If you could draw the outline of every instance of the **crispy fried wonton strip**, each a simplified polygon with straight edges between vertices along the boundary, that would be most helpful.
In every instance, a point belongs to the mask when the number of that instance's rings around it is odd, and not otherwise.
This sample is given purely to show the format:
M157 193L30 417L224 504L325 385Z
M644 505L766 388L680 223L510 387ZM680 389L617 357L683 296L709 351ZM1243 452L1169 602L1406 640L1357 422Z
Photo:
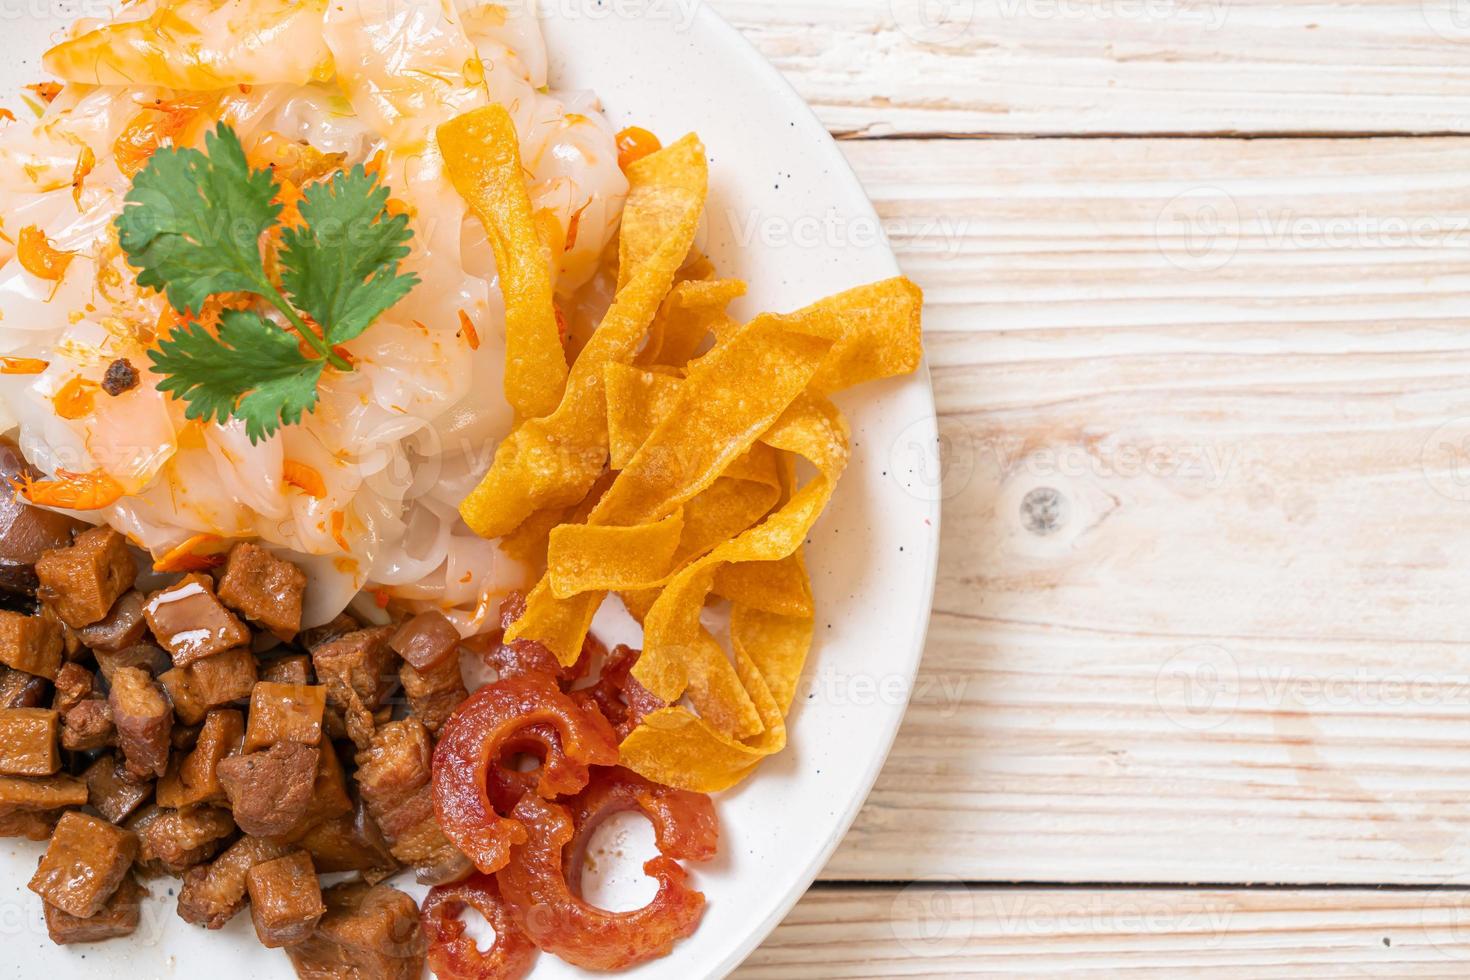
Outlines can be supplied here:
M461 505L461 514L473 531L489 539L510 533L535 511L580 503L603 471L608 457L604 371L607 363L630 363L678 269L691 248L703 208L707 187L707 165L702 144L692 135L636 163L628 173L633 188L623 217L641 221L640 208L656 200L662 228L661 243L634 267L603 320L572 367L564 395L555 412L545 418L526 420L498 447L492 467L480 485Z
M745 294L746 283L736 280L695 280L679 282L665 301L651 328L648 341L635 362L641 366L668 365L682 366L694 356L707 336L718 326L729 320L725 309L731 301Z
M506 357L504 384L505 396L519 418L541 418L555 410L566 386L568 370L555 316L548 246L538 237L513 121L504 106L490 105L467 112L438 127L437 136L450 180L481 221L494 253L505 305Z

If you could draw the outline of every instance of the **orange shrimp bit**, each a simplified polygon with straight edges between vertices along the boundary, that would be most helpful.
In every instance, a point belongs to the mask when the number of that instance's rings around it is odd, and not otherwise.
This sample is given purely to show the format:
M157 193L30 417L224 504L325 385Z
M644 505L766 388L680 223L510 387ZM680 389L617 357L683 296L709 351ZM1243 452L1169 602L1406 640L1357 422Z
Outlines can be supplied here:
M33 224L20 229L17 246L17 257L21 265L26 271L40 279L59 282L76 253L56 249L44 233Z
M43 373L49 366L49 362L41 359L5 356L0 358L0 374L9 375L31 375Z
M481 342L477 331L471 319L465 310L461 309L458 312L460 323L459 335L465 339L471 350L478 350Z
M9 108L0 107L0 120L7 122L16 122L16 117L13 112Z
M567 228L564 247L564 252L569 252L574 248L578 239L581 219L583 214L592 203L590 199L571 215Z
M345 535L346 514L339 509L331 513L331 534L334 540L343 551L351 551Z
M103 509L117 502L125 493L123 486L99 469L83 475L62 470L56 480L36 480L28 476L10 482L16 493L34 505L81 511Z
M213 96L196 96L171 102L162 101L144 108L131 119L114 142L113 151L119 170L130 179L143 169L151 155L164 144L178 140L181 135L201 114L205 105L213 102Z
M96 156L91 147L83 145L74 168L72 180L72 193L74 202L79 210L81 209L81 194L83 182L96 166Z
M662 145L657 136L645 129L636 126L623 129L616 135L616 144L618 151L618 161L620 169L626 171L633 163L661 149Z
M378 609L385 609L389 606L392 597L386 589L379 587L373 589L374 602Z
M46 104L51 104L60 93L62 88L61 84L53 81L44 81L25 85L25 89L31 92Z
M154 572L202 572L219 566L225 561L226 555L221 551L208 549L218 549L225 539L213 534L201 533L192 536L154 562L153 567Z
M53 404L59 417L68 420L76 420L91 414L96 394L100 387L96 382L80 377L74 377L65 383L53 397Z
M304 463L292 460L286 460L283 465L283 480L286 484L296 487L309 496L318 499L324 499L327 493L325 482L318 470Z

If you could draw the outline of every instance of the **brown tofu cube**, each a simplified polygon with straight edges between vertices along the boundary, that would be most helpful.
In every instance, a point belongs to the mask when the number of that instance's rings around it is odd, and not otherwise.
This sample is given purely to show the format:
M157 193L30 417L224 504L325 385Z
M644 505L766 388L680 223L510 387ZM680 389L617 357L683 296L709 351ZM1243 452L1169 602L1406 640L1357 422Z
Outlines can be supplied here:
M76 917L89 918L102 910L107 901L118 888L137 854L138 842L134 834L94 817L73 811L63 815L28 887L47 902Z
M435 815L431 783L432 740L423 724L411 717L382 726L374 734L369 749L359 754L356 777L362 797L389 844L394 857L405 864L424 869L442 869L464 858L442 833Z
M232 548L218 585L218 597L230 608L287 642L294 638L301 628L302 603L307 581L305 574L295 565L277 557L258 545L248 542L241 542Z
M109 684L115 672L123 667L136 667L146 671L156 679L172 667L172 662L167 653L153 643L144 642L116 651L99 650L94 652L99 671Z
M61 627L56 621L40 616L28 616L6 610L0 610L0 661L13 669L50 680L56 677L63 659L63 641Z
M190 667L170 669L159 678L169 694L179 719L186 724L198 724L205 719L209 711L248 699L257 681L256 661L248 649L237 649L193 663Z
M56 711L36 708L0 709L0 773L27 776L46 776L55 774L60 769L60 756L58 742L58 715Z
M259 941L267 947L278 948L299 943L309 938L325 911L319 882L309 854L299 850L284 857L254 865L245 875L253 922Z
M62 811L40 811L14 810L12 811L0 811L0 838L22 838L33 841L42 842L51 838Z
M138 570L123 535L108 527L97 527L79 534L70 546L45 552L36 563L35 569L39 584L37 595L69 628L80 629L103 620L116 602L132 585Z
M76 663L66 663L60 668L54 683L55 690L52 705L53 709L63 714L82 701L96 696L95 676L92 671Z
M142 668L122 668L114 673L108 703L112 709L119 745L130 771L137 775L163 776L167 771L171 745L170 736L174 714L162 688Z
M313 664L319 681L327 687L328 701L344 713L349 734L359 748L365 748L371 738L374 722L372 714L397 685L396 655L388 644L395 631L392 626L357 631L315 647L312 651Z
M177 906L178 915L186 921L213 930L223 928L247 903L246 875L253 866L288 855L293 849L288 845L263 838L245 836L233 843L208 866L196 867L186 873L179 894Z
M186 755L176 755L167 774L158 784L157 799L161 806L175 808L191 807L206 803L225 802L226 798L217 774L217 766L223 759L241 753L244 734L244 720L240 712L233 710L214 710L207 716L194 748Z
M61 737L62 747L69 751L80 752L97 751L117 744L117 735L113 710L108 701L100 699L88 699L67 711L63 718Z
M253 836L281 836L296 828L310 808L321 753L317 748L284 741L273 746L268 750L227 758L218 762L217 773L242 831Z
M88 797L86 784L72 776L57 775L33 778L0 776L0 812L22 811L46 811L70 807L80 807L86 805Z
M118 599L104 618L78 631L78 637L82 644L94 651L117 652L142 643L148 631L148 626L144 613L146 598L142 592L130 590Z
M323 716L326 703L326 688L322 686L297 686L260 682L254 686L250 706L249 723L245 740L245 751L255 751L280 742L289 741L307 745L317 745L321 742Z
M412 713L432 732L437 733L461 703L467 699L468 693L461 674L459 661L457 657L420 671L406 661L400 668L399 676Z
M131 935L140 923L141 902L149 893L128 874L98 913L86 918L74 916L49 903L44 903L44 913L48 934L53 943L64 945L98 942Z
M360 872L367 881L376 882L392 875L399 866L365 804L358 800L352 812L313 825L297 842L308 851L318 872L323 874L349 872Z
M87 792L87 802L112 824L120 824L152 795L154 788L152 780L137 779L129 774L124 763L113 756L107 755L96 759L83 774Z
M237 826L228 811L211 807L194 807L186 810L165 809L138 830L139 844L138 860L145 863L156 863L172 874L178 875L212 857L226 839L232 837Z
M418 615L404 623L391 638L390 645L405 661L417 669L424 670L442 665L457 654L461 639L459 632L449 619L438 611L429 611Z
M283 656L260 666L259 673L260 680L272 683L295 685L312 685L315 679L309 656L303 655Z
M171 656L176 667L183 667L238 647L248 647L251 641L250 630L221 603L214 592L213 583L207 574L191 574L174 585L150 595L143 609L153 635Z
M419 906L409 895L385 885L368 886L360 883L348 883L328 889L323 897L327 910L310 939L286 950L301 980L418 980L424 974L427 942L421 929Z
M37 676L5 666L0 666L0 708L40 707L45 703L50 685L45 678Z

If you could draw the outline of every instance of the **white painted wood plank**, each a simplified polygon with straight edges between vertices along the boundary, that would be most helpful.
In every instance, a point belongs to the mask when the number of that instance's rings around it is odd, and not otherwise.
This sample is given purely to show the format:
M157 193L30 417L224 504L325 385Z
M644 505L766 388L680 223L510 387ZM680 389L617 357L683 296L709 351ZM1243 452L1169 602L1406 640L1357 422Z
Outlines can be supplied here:
M1436 883L1470 871L1470 740L1470 307L1470 139L1342 141L1114 140L859 143L849 148L910 271L930 292L929 348L948 451L944 545L931 639L913 709L872 799L826 873L835 879L904 880L936 873L999 881ZM860 688L827 657L810 695L848 698ZM1232 248L1184 250L1182 234L1212 227ZM1210 214L1170 202L1203 187ZM956 232L940 242L916 229L943 220ZM1060 508L1052 533L1040 535L1047 498ZM1341 238L1315 232L1346 220Z
M1463 928L1470 903L1464 891L1252 891L1109 889L990 889L921 883L900 889L813 890L735 976L735 980L772 980L1019 975L1240 978L1296 978L1304 976L1449 977L1470 974L1470 934Z
M1371 0L1350 4L1303 0L711 0L712 7L735 23L787 75L835 132L846 134L1290 133L1439 132L1470 130L1470 17L1455 0ZM654 6L673 18L684 7L670 0Z

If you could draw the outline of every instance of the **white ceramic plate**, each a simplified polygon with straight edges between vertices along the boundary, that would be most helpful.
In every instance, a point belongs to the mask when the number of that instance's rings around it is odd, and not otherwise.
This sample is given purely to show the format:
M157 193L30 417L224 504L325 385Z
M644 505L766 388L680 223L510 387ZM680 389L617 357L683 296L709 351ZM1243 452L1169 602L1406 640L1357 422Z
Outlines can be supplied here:
M710 903L699 931L668 957L626 974L644 980L724 976L753 950L803 894L850 825L879 772L903 714L922 648L931 603L938 542L937 474L931 470L937 436L927 373L863 388L839 400L853 427L854 456L832 505L812 535L809 559L818 606L817 643L791 718L791 746L743 785L718 799L722 854L712 866L692 868ZM723 272L751 283L738 313L792 309L846 288L898 273L869 201L835 144L801 99L738 33L703 5L668 2L612 4L580 0L544 4L555 87L596 90L617 125L640 124L670 140L687 131L699 132L711 158L711 199L703 246ZM246 913L216 934L190 927L173 914L174 880L156 880L143 925L134 939L67 949L47 942L38 899L24 888L41 846L7 840L0 843L0 973L23 977L290 977L286 956L255 943ZM39 56L53 33L79 12L66 1L13 6L7 17L0 85L10 105L16 87L39 77ZM543 955L534 978L591 976ZM631 833L625 856L640 865L649 834Z

